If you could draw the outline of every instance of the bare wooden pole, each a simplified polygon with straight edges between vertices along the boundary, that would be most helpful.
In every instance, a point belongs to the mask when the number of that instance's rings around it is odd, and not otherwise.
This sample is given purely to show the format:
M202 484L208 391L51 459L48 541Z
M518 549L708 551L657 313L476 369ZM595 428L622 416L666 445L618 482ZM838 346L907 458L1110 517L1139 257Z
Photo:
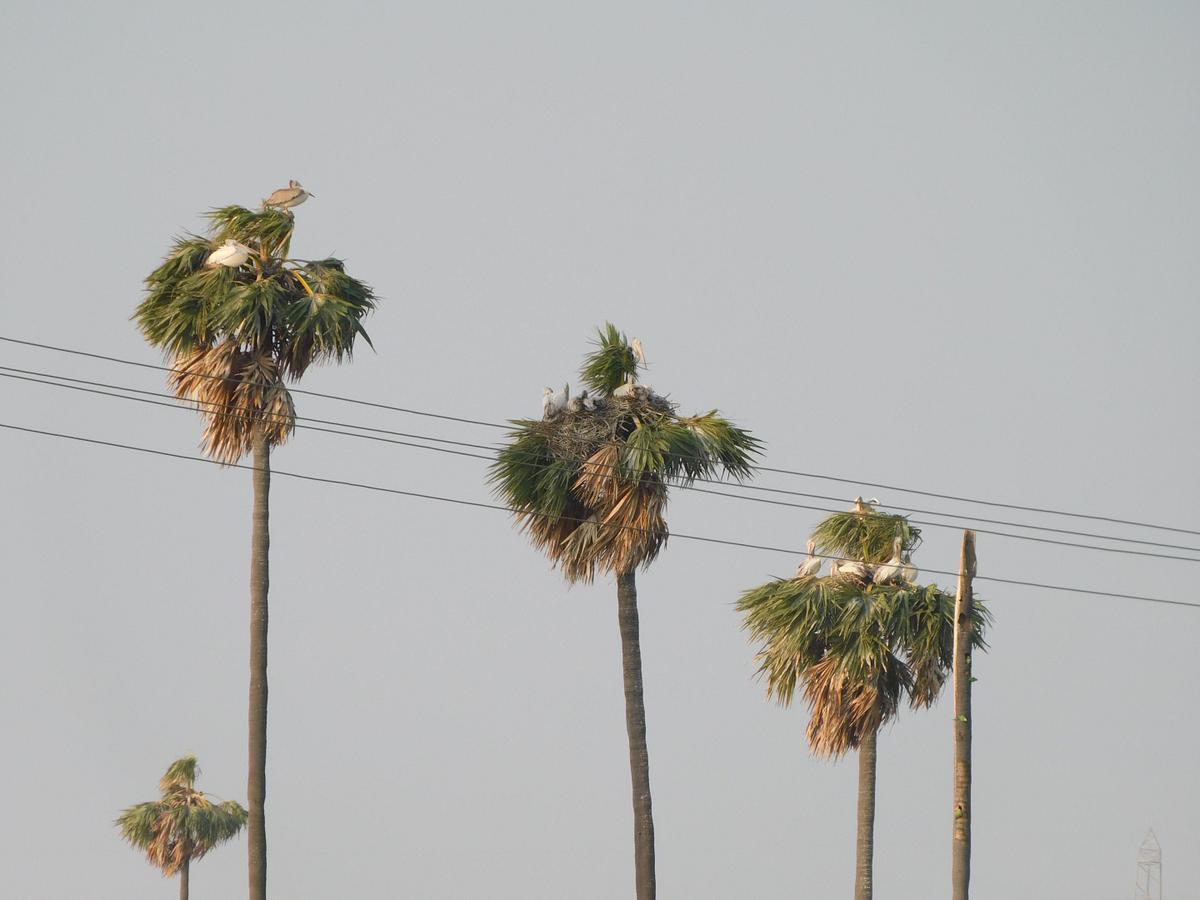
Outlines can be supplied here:
M973 589L972 582L976 572L975 531L964 531L954 617L953 678L954 704L954 813L952 837L952 900L969 900L971 838L971 748L972 730L971 707L971 657Z

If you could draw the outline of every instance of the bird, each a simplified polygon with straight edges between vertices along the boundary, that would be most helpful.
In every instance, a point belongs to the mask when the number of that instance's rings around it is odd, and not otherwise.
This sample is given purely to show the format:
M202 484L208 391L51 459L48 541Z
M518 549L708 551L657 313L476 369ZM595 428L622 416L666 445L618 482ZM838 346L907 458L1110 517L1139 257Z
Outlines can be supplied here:
M640 340L636 337L631 340L631 348L638 363L643 367L647 366L646 358L643 346Z
M630 381L626 381L618 387L612 392L612 397L622 397L631 396L635 393L636 386L635 382Z
M880 502L876 497L869 500L864 500L861 496L857 496L851 509L851 511L861 514L874 513L874 506Z
M865 582L869 579L869 571L867 566L862 562L843 559L837 559L831 564L830 571L831 577L850 578Z
M895 536L893 544L893 556L885 563L876 568L873 577L874 583L881 584L894 579L901 573L902 557L901 552L902 540L901 536Z
M575 413L580 413L583 409L583 396L576 396L569 399L567 406L568 411Z
M213 268L222 266L230 268L236 268L244 264L253 252L251 248L234 239L227 239L221 246L210 252L204 263L204 268Z
M565 385L561 392L555 392L551 387L545 387L543 394L543 418L551 418L569 407L569 385Z
M901 579L910 584L914 584L920 571L911 563L910 554L905 553L903 559L903 565L900 572Z
M594 400L585 388L579 396L583 408L588 411L593 411L597 408Z
M815 555L815 540L810 539L807 544L808 557L797 567L794 578L798 578L816 576L821 568L823 560L819 557Z
M303 188L297 180L290 180L287 188L278 189L262 202L263 208L276 208L286 210L304 203L310 197L316 196Z

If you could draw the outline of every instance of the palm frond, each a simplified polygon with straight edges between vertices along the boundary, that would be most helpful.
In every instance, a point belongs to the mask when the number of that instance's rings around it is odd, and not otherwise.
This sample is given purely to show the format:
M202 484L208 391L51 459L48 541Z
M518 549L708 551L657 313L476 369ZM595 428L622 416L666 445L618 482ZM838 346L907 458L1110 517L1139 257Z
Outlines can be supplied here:
M860 513L851 511L832 514L820 522L813 534L818 553L862 561L875 565L885 562L892 557L894 538L901 537L903 552L909 552L920 544L920 530L912 526L904 516L876 512Z
M623 384L637 381L638 361L626 337L611 323L606 323L605 327L598 330L595 350L586 357L580 372L581 379L590 391L601 396L609 396Z

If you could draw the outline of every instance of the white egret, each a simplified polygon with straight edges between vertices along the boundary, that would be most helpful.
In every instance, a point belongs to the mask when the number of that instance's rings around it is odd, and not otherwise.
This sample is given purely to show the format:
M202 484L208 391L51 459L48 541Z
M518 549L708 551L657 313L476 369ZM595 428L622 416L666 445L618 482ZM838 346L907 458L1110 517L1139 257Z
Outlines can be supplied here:
M911 563L910 554L906 553L903 558L903 564L900 573L901 578L906 582L914 585L920 571Z
M206 259L204 267L209 268L222 267L236 268L244 264L253 253L251 248L233 239L227 239L222 245L211 252Z
M290 180L288 188L282 188L275 191L262 202L263 208L276 208L286 210L304 203L310 197L316 197L302 187L298 181Z
M893 555L888 561L875 569L873 580L877 583L881 584L894 579L901 573L902 559L901 548L903 539L899 536L895 536L893 544Z
M804 561L797 567L794 577L799 578L816 576L820 570L823 562L822 558L815 555L815 540L811 539L807 543L807 549L808 555Z

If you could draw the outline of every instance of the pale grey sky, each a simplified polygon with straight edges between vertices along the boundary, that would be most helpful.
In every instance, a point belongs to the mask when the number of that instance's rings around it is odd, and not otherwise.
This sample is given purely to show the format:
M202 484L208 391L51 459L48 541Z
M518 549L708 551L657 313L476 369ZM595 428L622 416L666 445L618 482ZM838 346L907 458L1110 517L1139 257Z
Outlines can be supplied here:
M305 387L494 421L538 412L542 386L573 378L594 327L608 318L645 341L654 384L690 409L718 408L768 441L768 465L1198 528L1195 399L1200 220L1200 9L1185 3L1044 3L1019 6L759 3L38 4L8 0L0 40L0 238L7 249L0 333L154 362L128 318L159 255L211 205L251 204L294 177L318 195L298 212L297 255L337 253L384 298L369 327L379 353L310 374ZM613 586L568 589L500 514L277 479L274 487L268 841L275 898L406 897L424 900L610 900L633 895L629 792ZM118 839L110 823L122 806L154 796L157 776L177 754L198 752L208 790L244 801L249 480L245 473L0 432L4 622L0 631L1 893L16 900L153 900L176 891ZM1131 896L1136 848L1151 824L1162 840L1169 897L1200 896L1200 735L1192 674L1200 611L981 584L996 617L991 652L977 661L974 897L1098 900ZM705 900L848 896L852 879L855 761L817 762L805 750L805 713L767 705L733 606L739 591L795 564L786 557L675 541L641 583L643 645L661 896ZM903 718L881 738L876 883L880 900L923 900L948 893L951 720L947 703ZM0 421L191 453L201 430L194 415L3 381ZM278 468L486 500L481 462L304 432L275 456ZM1195 566L982 537L980 573L1197 601ZM800 548L819 514L680 494L670 509L674 530ZM160 389L157 373L4 346L0 364ZM473 441L494 441L496 432L300 398L300 413ZM238 841L195 867L195 897L237 897L245 891L245 842ZM957 534L930 528L918 564L954 568ZM853 497L857 486L773 476L762 484ZM886 502L949 509L953 505L870 489Z

